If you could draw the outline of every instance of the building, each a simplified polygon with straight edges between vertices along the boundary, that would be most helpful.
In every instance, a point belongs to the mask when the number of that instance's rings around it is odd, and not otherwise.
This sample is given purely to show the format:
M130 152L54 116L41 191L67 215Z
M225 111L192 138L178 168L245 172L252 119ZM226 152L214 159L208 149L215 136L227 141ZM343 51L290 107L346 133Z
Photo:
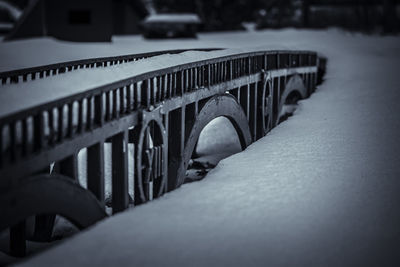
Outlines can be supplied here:
M146 7L138 0L70 0L31 0L25 8L22 17L16 24L11 32L5 39L10 40L33 37L46 36L54 37L61 40L87 42L104 42L111 41L112 35L119 34L130 34L139 32L139 23L148 13Z

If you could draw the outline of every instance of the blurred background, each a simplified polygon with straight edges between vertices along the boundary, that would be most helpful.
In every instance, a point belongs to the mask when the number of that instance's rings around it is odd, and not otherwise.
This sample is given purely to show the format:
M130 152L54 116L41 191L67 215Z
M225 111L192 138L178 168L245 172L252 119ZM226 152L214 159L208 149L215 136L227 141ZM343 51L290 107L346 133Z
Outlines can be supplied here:
M113 35L143 34L146 38L153 38L196 37L196 32L204 31L258 30L258 29L291 27L300 28L318 28L337 27L352 31L358 31L371 34L391 34L399 32L399 27L400 0L244 0L100 0L0 0L0 34L4 36L4 40L9 40L41 36L51 36L62 40L77 41L110 41Z

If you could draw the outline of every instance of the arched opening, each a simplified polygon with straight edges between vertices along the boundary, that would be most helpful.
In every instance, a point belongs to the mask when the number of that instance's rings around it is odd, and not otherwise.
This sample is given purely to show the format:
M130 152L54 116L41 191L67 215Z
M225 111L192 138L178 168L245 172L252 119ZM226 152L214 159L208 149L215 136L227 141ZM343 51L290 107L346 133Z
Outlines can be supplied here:
M190 163L197 145L200 135L203 130L210 122L219 117L223 117L227 118L234 128L240 141L240 146L243 151L251 142L251 134L246 116L241 106L233 96L225 94L215 96L207 100L205 104L201 105L201 109L198 113L194 120L192 126L188 129L186 138L185 139L185 146L183 150L183 156L180 160L179 168L176 169L176 173L169 173L168 181L169 183L168 190L170 190L178 187L184 183L186 178L186 171ZM172 161L170 156L170 166Z
M214 119L205 126L201 132L194 150L186 172L185 182L191 182L199 180L205 177L207 173L219 163L219 161L243 150L242 149L238 135L236 130L230 121L222 116Z
M26 217L24 224L25 228L26 248L26 256L29 256L45 250L49 248L60 241L70 237L79 232L79 228L73 223L65 217L61 215L49 214L37 214L39 215ZM12 255L10 240L11 228L8 228L0 232L0 265L3 266L15 263L20 259L19 255ZM50 217L54 215L55 219L48 236L43 237L43 230L47 231L49 229L43 229L43 219Z
M9 244L4 251L16 256L24 256L26 249L26 240L38 242L48 242L61 237L65 236L65 232L73 233L71 224L67 225L62 223L64 230L56 232L54 236L54 229L60 229L57 225L57 214L66 218L79 229L85 228L107 216L102 205L92 193L80 186L77 182L66 176L55 174L41 174L35 176L27 177L20 180L18 186L0 196L0 210L2 210L2 215L7 220L0 222L1 238L8 235ZM11 201L14 205L8 205ZM20 213L15 213L16 209ZM64 231L64 235L59 233Z
M293 115L293 114L297 108L298 104L297 105L298 102L302 97L300 93L296 90L294 90L287 96L281 108L279 116L279 120L278 123L280 123L286 120Z

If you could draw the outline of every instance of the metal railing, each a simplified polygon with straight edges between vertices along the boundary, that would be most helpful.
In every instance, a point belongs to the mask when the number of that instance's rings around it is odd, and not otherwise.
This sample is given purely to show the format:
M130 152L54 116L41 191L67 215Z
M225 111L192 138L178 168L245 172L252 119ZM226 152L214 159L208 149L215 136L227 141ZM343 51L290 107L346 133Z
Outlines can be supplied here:
M0 85L11 84L15 84L43 78L81 69L91 69L101 67L106 67L140 60L165 54L176 54L188 51L209 51L220 50L220 48L201 48L197 49L181 49L158 51L145 53L135 54L116 56L93 58L70 61L46 65L1 72L0 73Z
M318 79L319 61L316 53L308 51L258 51L196 61L132 76L128 78L4 116L0 118L0 192L6 200L0 202L5 214L0 220L0 230L9 227L19 233L24 216L49 212L62 214L84 228L105 216L101 212L83 216L85 209L71 199L71 204L76 212L63 210L62 200L68 199L67 192L72 191L81 199L94 197L92 210L104 210L104 143L112 143L112 213L124 211L131 204L136 205L150 200L178 187L183 183L186 170L201 131L208 122L219 116L225 116L231 121L237 132L243 149L263 136L278 123L280 108L287 99L296 94L301 98L308 97L314 90ZM57 186L49 182L59 181L64 189L57 197L51 195L53 206L36 208L35 199L30 200L32 207L27 207L18 197L22 189L33 194L37 188L31 187L35 183L42 191ZM87 149L87 186L83 192L78 184L72 185L64 181L66 177L78 182L77 153L83 149ZM11 252L16 255L22 254L25 238L14 233L16 246L11 246ZM60 177L44 178L44 170L54 162L56 172ZM134 177L128 178L128 162L134 160ZM134 146L133 159L128 154L128 143ZM129 183L133 185L133 201L129 201ZM124 57L95 62L117 62ZM38 199L47 197L39 194ZM42 74L48 70L41 69Z

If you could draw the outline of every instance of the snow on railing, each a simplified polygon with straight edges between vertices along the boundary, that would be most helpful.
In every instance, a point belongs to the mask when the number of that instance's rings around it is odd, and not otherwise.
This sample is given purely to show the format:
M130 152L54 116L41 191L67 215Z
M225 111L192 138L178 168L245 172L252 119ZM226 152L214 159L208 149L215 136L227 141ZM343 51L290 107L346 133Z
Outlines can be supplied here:
M181 185L200 132L207 123L218 116L226 116L234 125L243 149L263 136L278 123L281 105L295 90L301 98L308 97L314 90L318 79L319 61L317 53L306 51L257 51L229 55L189 62L138 74L93 88L0 116L0 191L5 193L0 196L0 208L4 211L0 220L0 230L11 226L13 244L18 244L10 250L15 256L24 254L25 237L18 234L26 228L20 222L27 215L59 212L82 228L86 227L105 216L104 175L104 142L112 143L112 214L125 210L130 202L136 205L153 199ZM81 149L87 149L87 180L85 190L77 184L68 182L65 177L79 182L77 155ZM113 64L138 59L136 55L108 59L85 61L92 66ZM128 183L128 161L133 159L128 155L128 144L134 144L134 182ZM18 195L25 195L20 190L35 195L34 199L29 199L30 205L25 205ZM31 71L14 71L15 82ZM73 68L81 64L57 64L56 69ZM48 168L53 162L56 175L48 180ZM45 69L37 68L36 75L42 75L55 68L50 66ZM57 187L57 180L63 189L55 195L51 193L52 188ZM65 210L65 199L69 199L74 208ZM128 184L133 184L134 192L129 201ZM86 207L79 205L84 198ZM70 199L71 191L77 200ZM88 215L87 210L94 211Z
M219 48L207 48L203 49L184 49L168 50L136 54L117 56L94 58L71 61L64 62L40 66L15 70L0 72L0 85L13 84L35 80L68 72L81 69L87 69L112 66L129 62L136 61L164 54L176 54L188 51L208 51L219 50Z

